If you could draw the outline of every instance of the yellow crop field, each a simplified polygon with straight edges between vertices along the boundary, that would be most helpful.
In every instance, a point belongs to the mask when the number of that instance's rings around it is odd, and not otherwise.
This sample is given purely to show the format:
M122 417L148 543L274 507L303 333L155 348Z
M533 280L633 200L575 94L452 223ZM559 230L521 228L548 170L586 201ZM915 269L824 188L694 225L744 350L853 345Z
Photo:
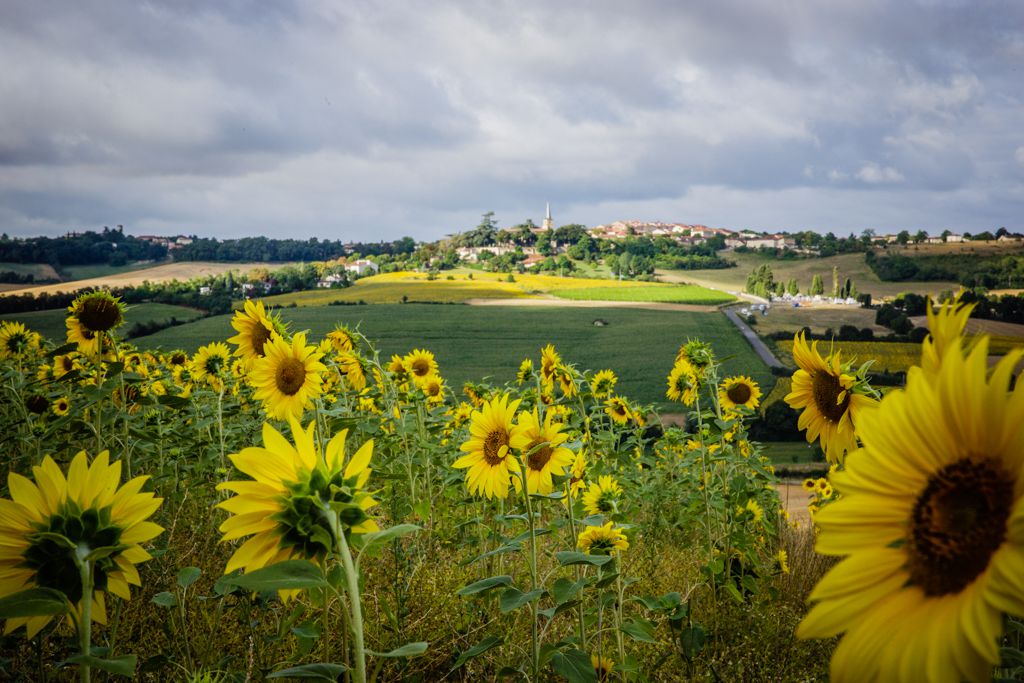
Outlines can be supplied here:
M833 349L837 349L841 352L843 360L854 359L858 364L874 358L875 362L871 367L872 371L895 372L904 372L912 365L920 363L920 345L906 342L858 341L841 341L829 342L819 341L818 346L819 351L823 356ZM784 363L792 364L792 340L785 340L777 342L781 353L781 359Z
M300 306L318 306L338 302L362 302L374 304L412 302L460 303L470 299L489 298L529 298L529 294L511 283L470 281L466 280L439 280L429 281L422 277L395 278L388 274L358 280L353 286L342 289L323 289L277 295L263 299L267 304L279 307L294 304Z

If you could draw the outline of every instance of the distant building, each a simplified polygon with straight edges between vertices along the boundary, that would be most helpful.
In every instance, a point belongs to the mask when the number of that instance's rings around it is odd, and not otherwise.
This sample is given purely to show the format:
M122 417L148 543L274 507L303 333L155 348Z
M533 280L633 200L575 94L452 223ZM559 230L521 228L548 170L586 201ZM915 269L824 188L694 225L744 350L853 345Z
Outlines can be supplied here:
M359 259L351 263L345 265L345 270L358 276L371 272L375 274L379 272L379 266L375 263L367 259Z
M549 231L554 229L553 220L551 214L549 201L546 205L546 215L542 225L542 230Z

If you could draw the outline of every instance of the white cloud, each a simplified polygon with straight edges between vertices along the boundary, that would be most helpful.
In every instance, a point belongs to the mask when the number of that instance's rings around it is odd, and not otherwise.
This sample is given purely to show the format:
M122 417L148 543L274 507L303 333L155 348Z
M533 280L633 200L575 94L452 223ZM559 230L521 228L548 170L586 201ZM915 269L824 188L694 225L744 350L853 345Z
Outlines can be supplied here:
M868 184L896 183L903 182L906 178L897 170L888 166L880 166L872 161L863 165L856 173L856 178Z

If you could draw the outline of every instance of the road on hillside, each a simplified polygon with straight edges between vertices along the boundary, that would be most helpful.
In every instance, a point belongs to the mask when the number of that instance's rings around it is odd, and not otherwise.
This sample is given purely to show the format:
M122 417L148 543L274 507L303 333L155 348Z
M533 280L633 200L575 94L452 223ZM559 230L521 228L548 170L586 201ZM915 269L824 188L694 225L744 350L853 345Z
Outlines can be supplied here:
M733 309L727 308L722 310L728 319L736 326L751 345L760 358L770 367L783 367L783 365L752 329L743 321L739 317Z

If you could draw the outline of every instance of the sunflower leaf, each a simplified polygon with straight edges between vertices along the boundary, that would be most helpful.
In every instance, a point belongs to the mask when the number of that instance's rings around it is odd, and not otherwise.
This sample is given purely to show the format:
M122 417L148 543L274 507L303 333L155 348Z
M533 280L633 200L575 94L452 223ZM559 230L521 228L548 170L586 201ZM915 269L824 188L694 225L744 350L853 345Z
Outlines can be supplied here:
M508 575L500 575L480 580L470 584L458 590L457 595L464 597L491 590L495 588L511 585L513 578Z
M80 654L66 659L66 663L85 664L92 668L100 669L109 673L130 678L134 676L137 663L137 655L129 655L108 659L104 659L93 656Z
M360 535L362 543L361 553L368 552L372 553L375 549L383 546L392 540L423 530L420 526L412 524L400 524L381 531Z
M421 641L406 644L400 647L385 653L377 652L367 649L367 653L373 656L388 658L401 658L418 656L424 653L428 648L428 643Z
M183 568L178 572L176 581L179 586L183 588L187 588L197 581L202 574L202 570L196 567L190 567L192 566Z
M461 653L458 657L452 669L453 670L457 669L464 665L470 659L476 657L490 649L504 643L504 638L496 636L488 636L488 637Z
M301 589L316 587L326 587L327 584L319 567L305 560L290 560L282 562L242 575L230 578L226 583L254 592Z
M64 594L56 590L47 588L33 588L10 595L0 599L0 618L4 619L62 614L68 610L68 602Z
M504 590L500 598L500 609L503 614L514 610L537 599L547 592L543 589L535 589L525 593L513 587L509 587Z
M556 673L574 683L598 683L597 674L589 656L580 650L572 649L565 652L556 652L551 659L552 667Z
M631 620L622 624L621 630L635 640L648 643L658 644L659 642L654 633L654 628L652 624L645 620Z
M556 558L560 565L564 566L584 564L588 564L594 566L602 566L612 561L613 557L610 555L593 555L585 553L570 551L560 551L555 553Z
M312 663L293 667L268 674L266 678L270 679L279 678L288 678L313 679L327 681L331 683L335 683L343 673L348 669L344 664L324 663Z

